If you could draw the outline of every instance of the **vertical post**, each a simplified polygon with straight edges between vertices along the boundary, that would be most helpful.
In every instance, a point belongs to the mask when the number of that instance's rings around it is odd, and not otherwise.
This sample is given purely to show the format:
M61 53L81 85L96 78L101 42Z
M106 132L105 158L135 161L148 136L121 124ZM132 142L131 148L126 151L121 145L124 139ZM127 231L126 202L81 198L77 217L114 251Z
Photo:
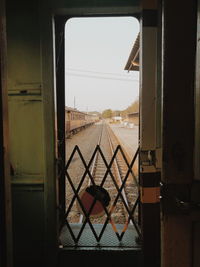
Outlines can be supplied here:
M140 190L141 212L142 245L144 256L144 267L149 266L160 267L160 197L160 169L157 168L157 113L157 56L157 30L158 18L157 1L152 1L144 0L142 3L142 12L140 42L140 77L141 81L140 86Z
M200 69L200 0L197 0L198 4L197 15L197 35L196 62L196 75L195 88L196 86L195 95L195 152L194 150L195 156L194 160L195 168L195 179L200 181L200 163L199 165L200 159L200 137L199 139L200 133L200 77L199 73Z
M55 130L55 90L54 86L55 68L54 33L52 13L50 8L46 8L50 5L48 0L44 0L40 2L40 3L41 43L41 57L42 79L43 112L44 116L44 138L45 168L44 191L45 222L45 233L44 256L45 266L56 266L58 247L58 211L57 186L56 157Z
M56 88L57 114L57 132L58 148L57 146L58 151L59 169L58 171L60 175L59 177L59 193L60 223L64 217L65 211L66 194L65 193L65 175L64 171L65 165L65 61L65 29L66 17L59 16L55 18L55 36L56 58Z
M11 267L12 265L12 231L11 208L11 198L10 169L10 165L8 147L8 136L9 138L8 129L8 109L7 86L6 82L7 78L6 53L6 24L5 17L6 19L5 10L5 0L0 0L0 111L1 115L0 120L0 179L0 234L0 266Z

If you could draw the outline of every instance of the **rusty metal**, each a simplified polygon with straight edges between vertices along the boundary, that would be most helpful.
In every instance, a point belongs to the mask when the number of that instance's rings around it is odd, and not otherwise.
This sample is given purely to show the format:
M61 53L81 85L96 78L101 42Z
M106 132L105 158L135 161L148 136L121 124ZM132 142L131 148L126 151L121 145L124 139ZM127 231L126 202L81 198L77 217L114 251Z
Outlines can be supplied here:
M141 203L156 203L160 202L160 187L140 187L140 195Z

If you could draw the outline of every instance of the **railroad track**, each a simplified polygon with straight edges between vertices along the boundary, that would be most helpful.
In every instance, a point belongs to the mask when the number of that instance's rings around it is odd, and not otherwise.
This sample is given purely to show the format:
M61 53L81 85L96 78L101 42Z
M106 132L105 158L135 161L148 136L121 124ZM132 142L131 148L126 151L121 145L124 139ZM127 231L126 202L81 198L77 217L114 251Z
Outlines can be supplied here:
M115 160L116 168L116 176L119 181L120 186L122 184L126 176L128 170L128 166L130 165L132 160L128 154L126 152L124 148L120 143L120 142L109 126L108 127L108 135L110 146L113 155L116 149L120 146L120 152L122 153L117 153ZM124 185L124 189L122 192L127 205L132 210L133 206L137 200L138 196L139 185L138 178L137 174L135 174L133 169L135 169L135 164L133 164L131 171ZM135 155L139 154L137 150ZM136 213L136 218L138 215L138 213Z
M106 227L107 223L111 223L116 232L116 224L123 224L124 226L122 233L125 232L129 224L134 224L134 225L139 235L139 229L137 225L137 218L135 218L135 212L138 201L138 181L129 165L130 163L120 146L116 138L107 124L103 123L98 140L98 144L92 157L88 164L85 163L86 172L84 173L79 186L73 189L74 195L72 201L74 202L68 206L66 217L70 214L70 210L73 206L76 198L77 198L76 202L79 203L73 211L75 217L71 216L69 221L74 222L73 218L79 218L77 223L82 224L102 224ZM97 201L107 198L107 206L103 205L101 212L96 214L92 211L96 208ZM85 192L87 192L92 191L94 197L88 209L84 203ZM129 169L129 175L126 174ZM71 179L70 184L73 183ZM100 194L100 200L98 197Z

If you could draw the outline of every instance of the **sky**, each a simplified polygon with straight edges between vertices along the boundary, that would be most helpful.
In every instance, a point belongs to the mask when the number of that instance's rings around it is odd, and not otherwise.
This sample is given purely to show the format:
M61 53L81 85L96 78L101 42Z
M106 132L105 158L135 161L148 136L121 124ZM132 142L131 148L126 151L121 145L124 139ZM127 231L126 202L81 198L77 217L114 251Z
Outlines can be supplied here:
M106 109L119 110L124 110L139 97L139 73L135 71L128 72L124 70L125 66L139 30L139 23L134 17L102 17L100 18L74 18L67 21L65 28L65 96L66 106L74 107L82 111L96 111L101 112Z

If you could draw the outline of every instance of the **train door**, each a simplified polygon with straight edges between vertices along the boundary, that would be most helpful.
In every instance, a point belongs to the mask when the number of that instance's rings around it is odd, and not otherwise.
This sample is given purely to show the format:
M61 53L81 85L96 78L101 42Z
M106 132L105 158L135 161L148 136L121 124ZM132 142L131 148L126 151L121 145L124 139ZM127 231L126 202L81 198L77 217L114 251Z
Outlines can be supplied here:
M142 13L140 43L141 43L140 54L140 70L141 76L140 99L140 186L141 216L142 242L142 247L146 264L151 264L151 266L160 266L160 188L161 166L161 90L160 77L156 76L157 70L160 63L157 59L160 52L158 45L159 38L161 37L161 32L158 33L158 7L154 4L150 5L148 4L143 6ZM58 58L62 53L64 56L64 36L57 31L57 35L60 41L57 49L58 53L57 62L62 62L62 59ZM61 207L65 206L64 190L65 186L61 178L60 183L60 199ZM60 125L64 125L64 118L61 116L59 121ZM58 105L64 109L64 105L57 101ZM65 158L64 149L61 147L63 158ZM57 66L58 75L63 75L58 71L59 66ZM61 24L63 28L63 19L61 19ZM154 239L154 246L150 245ZM61 35L63 39L61 40Z
M161 97L160 95L161 89L158 85L161 78L156 76L158 65L160 63L157 59L160 51L157 43L162 33L158 33L158 14L157 5L149 5L143 6L141 24L141 28L140 41L141 45L140 52L140 72L141 76L140 97L140 196L141 218L140 218L142 233L142 248L146 264L151 264L151 266L160 266L160 187L161 165L161 106ZM57 98L58 114L58 128L64 130L64 125L65 119L63 113L65 103L59 99L64 99L63 92L59 92L64 87L63 77L63 73L64 43L64 39L63 30L65 18L58 17L56 21L56 42L57 52L56 56L57 88ZM61 213L61 219L65 212L65 189L64 174L62 174L64 178L60 179L59 190ZM59 153L61 159L65 159L65 149L61 141L63 137L62 134L58 138L60 146ZM151 245L152 240L154 240L154 246ZM64 160L61 161L63 165Z
M60 217L60 223L63 224L63 217L66 221L65 215L66 211L66 194L65 190L66 186L65 178L66 172L66 167L62 165L65 161L65 149L63 146L64 142L63 140L63 136L65 120L64 114L65 106L63 95L64 89L63 85L64 77L64 61L63 63L64 55L64 36L63 32L64 28L64 23L67 18L59 17L55 18L56 40L56 63L57 83L56 82L57 90L57 122L58 132L57 130L58 138L58 154L60 162L62 162L60 166L59 189L59 201L61 210ZM137 245L133 235L129 238L134 240L129 244L126 240L126 246L121 243L122 238L125 233L127 227L123 228L126 229L120 235L117 231L114 224L112 225L118 239L119 239L117 243L116 236L114 240L109 240L109 237L104 238L105 245L107 252L105 256L108 261L108 255L113 255L114 251L118 251L119 255L115 257L115 263L119 265L119 257L124 254L127 257L135 256L135 263L139 264L141 254L141 250L137 248L140 245ZM96 247L91 250L93 255L92 258L96 257L101 257L100 261L102 262L101 252ZM136 202L128 216L133 216L131 215L135 210L135 208L138 202L138 196ZM72 247L68 252L67 256L68 258L75 253ZM73 234L73 230L71 230L70 225L66 222L69 228L69 232L76 241ZM122 248L125 246L125 252L123 252L123 249L119 250L117 247L120 242ZM77 260L84 259L88 256L84 255L77 258ZM118 193L120 197L122 189L115 185L118 189ZM94 236L98 238L93 230L93 225L92 227L90 222L89 224L94 234ZM140 235L140 233L134 220L132 224L135 224L136 229ZM135 244L134 256L131 247ZM90 239L88 235L88 242L86 239L86 244L90 244ZM132 165L134 164L134 161L137 156L136 152ZM86 249L89 245L81 245ZM75 197L79 200L78 196L75 192ZM111 167L107 166L109 173ZM88 168L86 165L86 170L88 173ZM85 231L80 228L80 232ZM74 249L78 245L74 244ZM128 250L127 246L131 246ZM120 261L122 263L123 256ZM73 244L73 239L70 243ZM66 244L70 242L65 241ZM114 162L114 159L110 161ZM85 230L86 234L88 230ZM110 249L114 247L116 249ZM131 265L131 262L127 263ZM66 176L70 179L70 177ZM121 250L121 254L119 253ZM69 239L69 233L68 236Z
M199 1L194 1L186 3L179 4L172 1L164 1L163 8L163 114L163 173L162 177L163 187L163 195L162 246L162 266L191 266L196 267L200 265L199 250L200 230L199 195L199 101ZM196 83L195 80L195 63L196 65ZM186 61L189 68L184 65ZM197 2L198 2L198 12L197 9Z

